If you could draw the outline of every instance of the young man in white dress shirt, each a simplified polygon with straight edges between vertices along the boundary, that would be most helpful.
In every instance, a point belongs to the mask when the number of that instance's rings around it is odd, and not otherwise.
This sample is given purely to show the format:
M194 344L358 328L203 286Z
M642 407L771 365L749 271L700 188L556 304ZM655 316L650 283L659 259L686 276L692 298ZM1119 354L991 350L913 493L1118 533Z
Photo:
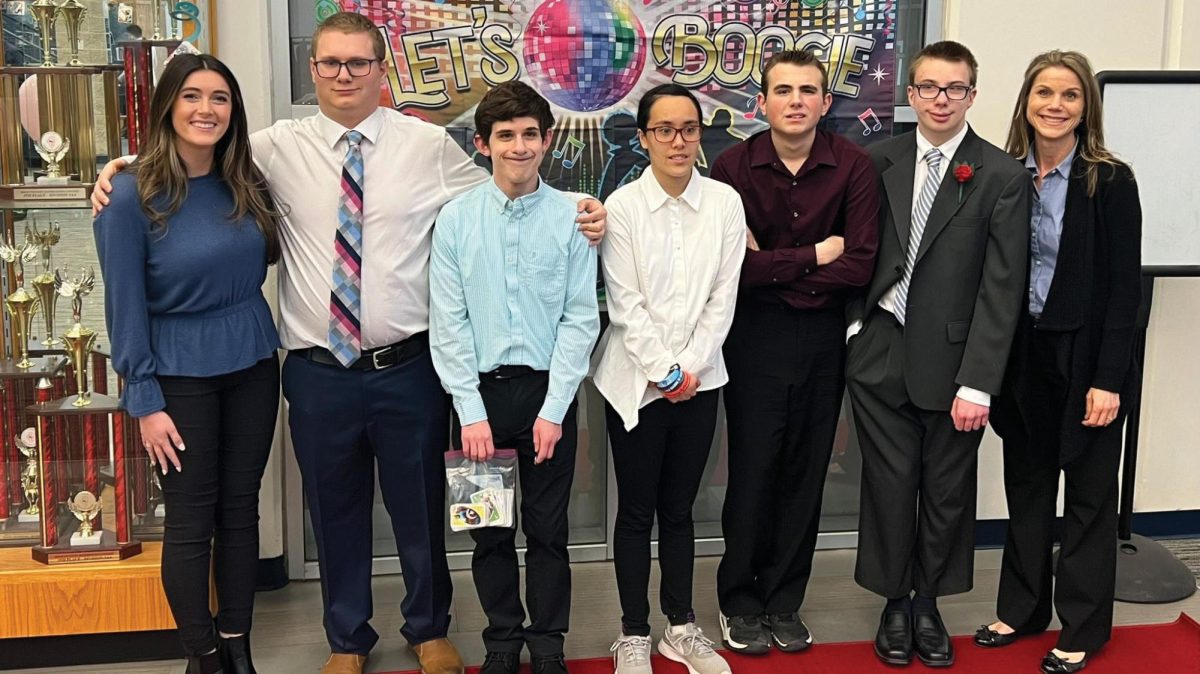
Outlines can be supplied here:
M700 106L692 93L679 85L665 84L650 89L640 101L637 119L639 141L650 157L650 170L609 197L610 228L601 252L611 324L596 355L595 384L607 401L607 420L618 492L618 510L614 531L614 563L622 612L622 630L613 646L617 674L651 674L648 589L651 529L657 516L661 577L660 606L669 623L657 648L667 658L685 664L692 674L729 674L729 666L695 624L692 606L692 572L694 552L693 504L701 482L715 430L719 390L728 380L721 348L731 324L746 239L745 215L739 194L728 185L700 176L694 167L703 128Z
M461 674L463 661L447 638L452 591L444 544L444 452L449 444L449 405L433 367L428 346L428 275L432 228L437 212L449 199L489 179L443 129L378 105L386 72L386 46L377 26L361 15L343 11L323 20L314 34L310 67L321 112L301 120L284 120L251 135L254 159L287 213L281 231L279 336L288 354L283 370L283 390L289 405L289 424L316 540L324 606L324 626L332 653L321 674L359 674L378 636L371 626L372 520L376 472L396 540L407 593L400 607L406 621L401 630L426 674ZM128 163L118 159L105 168L92 199L98 208L107 203L108 177ZM587 216L590 238L603 233L603 209ZM347 269L359 275L357 286L335 299ZM357 252L345 249L347 216L358 240ZM337 304L356 296L357 308Z
M489 625L482 631L487 654L479 674L517 674L521 649L528 646L533 674L567 674L562 647L570 613L571 587L567 516L578 440L576 395L600 327L595 287L596 253L575 230L575 201L541 181L538 171L553 136L554 119L548 102L526 83L511 81L496 86L483 97L475 110L475 147L492 161L494 178L455 198L440 211L434 232L430 274L430 341L434 366L454 402L453 444L474 461L490 460L496 449L516 449L521 496L520 521L526 536L526 606L521 603L515 527L485 527L469 531L476 545L472 559L473 580Z

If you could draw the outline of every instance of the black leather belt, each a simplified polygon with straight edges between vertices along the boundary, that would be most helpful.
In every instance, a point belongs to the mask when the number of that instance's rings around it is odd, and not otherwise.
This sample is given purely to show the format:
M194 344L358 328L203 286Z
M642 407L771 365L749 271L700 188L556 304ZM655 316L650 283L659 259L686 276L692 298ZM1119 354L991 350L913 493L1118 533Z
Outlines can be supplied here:
M489 379L498 380L515 378L538 372L533 368L528 366L518 365L502 365L491 371L487 372L483 372L479 374L481 379Z
M420 332L400 342L362 352L359 358L346 369L327 349L316 347L292 350L289 355L305 359L315 363L351 370L382 370L410 359L428 349L428 332Z

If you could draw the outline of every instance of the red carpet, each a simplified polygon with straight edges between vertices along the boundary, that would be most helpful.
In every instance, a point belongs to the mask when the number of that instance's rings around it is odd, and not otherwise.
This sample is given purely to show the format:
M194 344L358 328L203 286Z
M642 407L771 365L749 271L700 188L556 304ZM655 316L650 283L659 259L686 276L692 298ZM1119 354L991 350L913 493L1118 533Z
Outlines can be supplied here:
M974 646L970 636L955 637L956 664L952 667L935 670L926 667L916 660L906 668L889 666L877 661L871 644L866 642L818 644L808 651L797 655L784 655L776 651L765 657L749 657L726 654L734 674L853 674L876 673L897 674L904 671L925 672L942 671L975 674L1037 674L1041 658L1055 643L1056 633L1048 632L1041 635L1024 638L1007 647L989 650ZM1091 660L1084 671L1088 674L1200 674L1200 623L1183 613L1174 623L1117 627L1109 644ZM611 657L570 661L571 674L611 674L613 670ZM655 674L687 674L686 668L655 654L653 664ZM523 664L522 674L529 674L528 664ZM468 667L468 674L477 672L478 667Z

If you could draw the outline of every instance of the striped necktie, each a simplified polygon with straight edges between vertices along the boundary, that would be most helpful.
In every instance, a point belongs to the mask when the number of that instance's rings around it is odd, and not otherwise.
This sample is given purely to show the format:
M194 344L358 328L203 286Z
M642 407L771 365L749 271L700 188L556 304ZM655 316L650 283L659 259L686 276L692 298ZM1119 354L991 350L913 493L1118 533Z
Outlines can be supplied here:
M348 148L342 167L338 215L338 227L336 232L328 338L329 350L347 368L359 358L361 351L361 277L363 209L363 162L360 145L364 137L360 132L352 130L346 133Z
M907 295L926 222L941 181L939 171L943 154L936 148L932 148L922 156L927 165L927 172L919 196L912 212L908 243L903 274L897 286L895 306L895 314L899 324L904 325L907 308Z

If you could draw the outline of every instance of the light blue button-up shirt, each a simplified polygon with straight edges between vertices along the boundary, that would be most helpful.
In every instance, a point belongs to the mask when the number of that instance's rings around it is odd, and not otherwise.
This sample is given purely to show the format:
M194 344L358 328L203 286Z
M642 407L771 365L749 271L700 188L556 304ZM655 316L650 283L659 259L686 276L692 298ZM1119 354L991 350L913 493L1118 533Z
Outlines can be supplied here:
M430 338L433 363L463 425L488 419L479 390L479 374L504 365L521 365L549 372L548 392L538 416L553 423L561 423L588 368L590 352L600 330L596 294L596 253L577 229L575 201L540 181L537 191L510 201L491 179L456 198L441 209L434 228L430 266Z
M1076 148L1072 148L1063 161L1042 178L1041 185L1035 191L1031 220L1029 310L1030 315L1037 317L1041 315L1053 280L1061 239L1071 165L1076 155ZM1035 155L1031 148L1025 163L1036 180L1038 169Z

